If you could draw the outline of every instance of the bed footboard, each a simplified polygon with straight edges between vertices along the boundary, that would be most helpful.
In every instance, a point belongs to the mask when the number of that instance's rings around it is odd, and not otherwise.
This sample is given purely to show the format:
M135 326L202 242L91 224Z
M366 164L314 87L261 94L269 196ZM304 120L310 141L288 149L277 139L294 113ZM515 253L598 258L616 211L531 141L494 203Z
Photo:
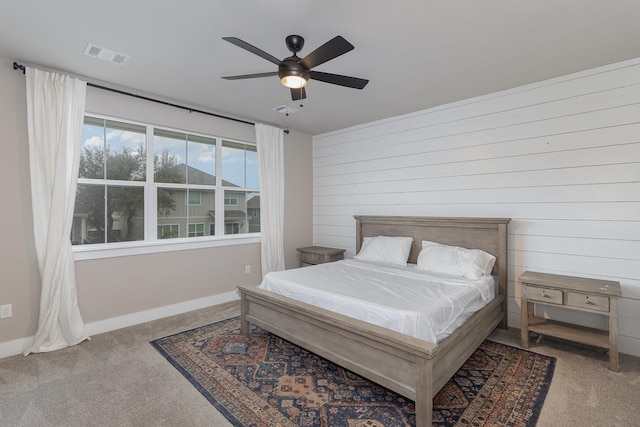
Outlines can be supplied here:
M416 365L420 360L430 361L438 351L437 345L355 319L255 288L239 286L241 297L242 325L253 324L262 328L332 361L345 368L351 370L411 399L415 399Z
M462 327L439 345L409 336L253 287L238 286L241 297L241 332L248 335L250 324L254 324L278 336L294 343L414 401L416 405L416 426L421 427L431 426L433 397L501 320L502 298L498 298L474 316Z

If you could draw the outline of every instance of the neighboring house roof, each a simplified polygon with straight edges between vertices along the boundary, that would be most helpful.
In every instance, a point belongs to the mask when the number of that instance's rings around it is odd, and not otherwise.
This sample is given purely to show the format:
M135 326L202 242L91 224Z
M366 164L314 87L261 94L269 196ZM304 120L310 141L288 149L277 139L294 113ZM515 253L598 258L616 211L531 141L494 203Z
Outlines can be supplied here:
M177 165L178 169L178 172L183 179L188 175L188 184L209 185L214 185L216 181L216 176L208 173L201 170L182 163ZM229 187L239 187L239 186L228 181L222 179L222 185Z

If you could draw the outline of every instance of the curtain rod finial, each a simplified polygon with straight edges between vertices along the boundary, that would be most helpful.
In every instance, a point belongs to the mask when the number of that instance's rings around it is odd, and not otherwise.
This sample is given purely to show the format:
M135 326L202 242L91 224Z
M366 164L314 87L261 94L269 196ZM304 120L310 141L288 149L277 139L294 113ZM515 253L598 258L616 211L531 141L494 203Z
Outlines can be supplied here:
M24 65L18 64L17 62L13 62L13 70L18 70L18 69L22 71L24 75L26 73L26 69Z

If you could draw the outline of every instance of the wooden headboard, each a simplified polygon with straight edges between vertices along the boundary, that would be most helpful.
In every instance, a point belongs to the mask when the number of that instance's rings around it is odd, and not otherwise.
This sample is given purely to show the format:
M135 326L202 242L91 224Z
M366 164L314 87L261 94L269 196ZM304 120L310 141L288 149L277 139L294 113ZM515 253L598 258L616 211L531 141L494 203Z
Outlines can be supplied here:
M409 263L416 263L423 239L448 245L465 247L471 249L480 249L497 257L493 272L498 277L499 287L499 293L504 296L504 309L505 317L504 326L506 326L508 276L507 275L507 226L511 219L507 218L437 217L395 216L353 216L356 220L356 254L361 249L363 237L388 236L406 236L414 238L409 258Z

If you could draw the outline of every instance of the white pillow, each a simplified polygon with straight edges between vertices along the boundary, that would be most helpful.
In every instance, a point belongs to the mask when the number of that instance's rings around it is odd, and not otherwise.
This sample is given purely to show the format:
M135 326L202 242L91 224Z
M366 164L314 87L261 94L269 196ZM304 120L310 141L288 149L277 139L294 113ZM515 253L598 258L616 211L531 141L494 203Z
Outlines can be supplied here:
M406 266L413 240L411 237L400 237L378 236L376 237L364 237L360 252L353 258L366 261L375 261L389 263Z
M422 241L422 249L418 257L417 264L418 269L464 277L475 280L479 279L484 275L491 275L491 274L496 257L486 252L476 249L470 249L454 246L450 246L428 241Z

